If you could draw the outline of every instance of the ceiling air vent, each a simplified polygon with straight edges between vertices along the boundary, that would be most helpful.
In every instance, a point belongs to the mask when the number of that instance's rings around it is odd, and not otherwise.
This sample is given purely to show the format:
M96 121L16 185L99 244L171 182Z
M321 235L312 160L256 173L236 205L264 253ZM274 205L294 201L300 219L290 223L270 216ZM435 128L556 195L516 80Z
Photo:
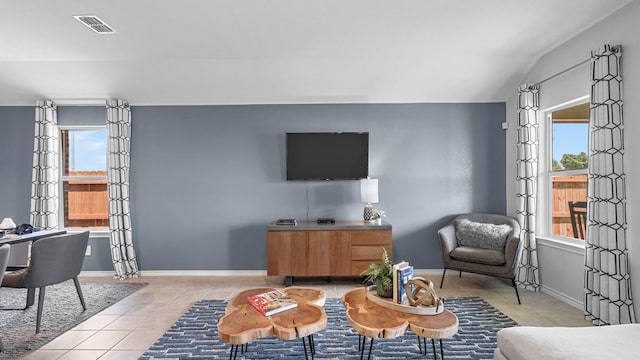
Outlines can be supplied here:
M95 32L99 34L111 34L118 33L112 27L108 25L100 19L95 15L79 15L73 17L91 29Z

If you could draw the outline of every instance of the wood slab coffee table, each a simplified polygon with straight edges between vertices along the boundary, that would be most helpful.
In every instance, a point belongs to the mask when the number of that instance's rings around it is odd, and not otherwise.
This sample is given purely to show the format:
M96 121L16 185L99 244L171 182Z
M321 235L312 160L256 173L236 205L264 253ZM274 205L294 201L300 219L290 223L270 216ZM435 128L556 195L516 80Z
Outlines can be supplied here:
M279 290L298 302L298 307L268 317L263 315L247 302L247 297L273 290L275 288L258 288L242 291L233 298L226 307L225 314L219 321L217 326L220 339L226 343L231 344L230 359L236 358L239 346L243 352L250 341L271 336L284 340L302 339L306 358L308 358L305 337L308 338L312 360L315 352L313 334L324 329L327 324L327 317L323 308L325 300L325 295L323 291L318 289L299 287L289 287Z
M426 356L426 338L431 338L435 358L435 339L439 339L441 357L445 358L442 346L442 339L454 336L458 331L458 317L450 311L445 309L442 313L435 315L417 315L390 309L377 304L367 298L366 288L357 288L344 294L342 298L346 308L346 316L353 329L365 338L359 345L361 360L364 355L364 350L367 337L372 338L369 347L368 358L370 358L374 339L385 339L395 338L404 334L408 327L418 336L419 347L422 352L421 338L424 339L424 352Z

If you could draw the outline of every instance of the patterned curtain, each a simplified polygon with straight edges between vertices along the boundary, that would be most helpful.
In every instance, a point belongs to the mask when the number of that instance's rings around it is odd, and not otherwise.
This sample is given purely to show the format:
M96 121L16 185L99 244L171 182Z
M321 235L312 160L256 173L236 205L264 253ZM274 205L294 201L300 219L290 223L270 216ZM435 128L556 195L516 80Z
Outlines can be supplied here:
M107 175L108 187L109 211L110 245L113 265L117 277L122 280L138 276L138 267L132 239L132 231L129 204L129 179L130 157L131 123L130 108L128 102L122 100L110 99L106 101L107 113L107 134L108 138L107 149L108 153L107 162L108 171Z
M517 275L516 282L519 287L528 288L538 291L539 286L537 250L535 232L536 228L538 156L539 139L538 134L539 86L529 86L525 84L518 89L518 104L517 173L516 177L517 185L517 217L521 227L520 237L524 243L523 252Z
M621 63L622 52L620 47L612 47L607 45L592 52L591 59L591 100L588 184L588 210L585 275L585 315L596 325L631 323L635 322L626 241L626 231L627 227L626 214L625 175L623 168L624 138Z
M38 100L35 111L35 130L31 196L30 215L30 224L45 229L54 229L58 227L58 192L59 170L59 144L57 120L57 107L51 100Z

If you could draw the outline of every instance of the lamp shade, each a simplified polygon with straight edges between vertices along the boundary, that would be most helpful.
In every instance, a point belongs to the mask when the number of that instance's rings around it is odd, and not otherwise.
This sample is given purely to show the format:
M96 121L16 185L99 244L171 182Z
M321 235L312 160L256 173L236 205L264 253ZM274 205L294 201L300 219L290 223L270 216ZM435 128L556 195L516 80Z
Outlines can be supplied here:
M372 179L366 178L368 179L361 179L360 184L361 202L366 203L378 203L379 200L378 195L378 179Z
M11 218L4 218L0 224L0 230L5 230L12 229L16 227L16 225Z

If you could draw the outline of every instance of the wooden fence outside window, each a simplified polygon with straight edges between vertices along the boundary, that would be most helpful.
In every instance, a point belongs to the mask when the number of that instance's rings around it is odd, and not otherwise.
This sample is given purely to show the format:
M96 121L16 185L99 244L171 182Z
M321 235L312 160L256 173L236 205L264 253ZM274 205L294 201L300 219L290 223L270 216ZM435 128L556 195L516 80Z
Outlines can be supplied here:
M553 234L574 238L578 238L573 232L569 207L569 202L587 201L587 175L571 175L569 176L559 176L553 177L552 186L553 212L552 214Z
M64 185L65 199L65 227L108 227L108 205L107 184L107 180L76 180L66 181ZM87 172L80 171L76 172L70 171L68 176L106 176L106 172L100 171Z

